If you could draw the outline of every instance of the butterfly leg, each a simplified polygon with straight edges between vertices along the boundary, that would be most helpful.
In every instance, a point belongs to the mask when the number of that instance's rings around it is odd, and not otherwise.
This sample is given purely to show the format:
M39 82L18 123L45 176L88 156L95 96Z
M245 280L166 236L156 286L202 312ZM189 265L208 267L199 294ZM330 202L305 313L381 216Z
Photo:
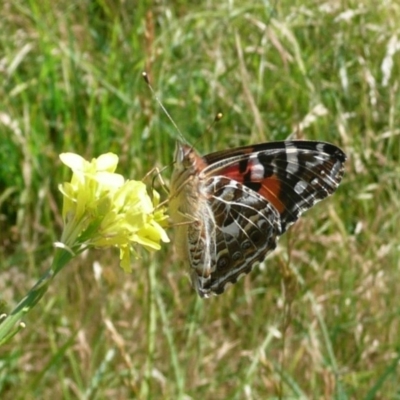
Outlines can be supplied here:
M165 168L159 169L158 167L154 167L146 173L147 174L143 177L142 181L144 181L150 177L152 175L154 175L151 182L151 188L154 189L155 185L155 180L158 179L160 183L162 190L167 194L165 195L169 196L169 192L168 187L161 175ZM157 207L163 207L168 203L168 199L167 199L159 203Z

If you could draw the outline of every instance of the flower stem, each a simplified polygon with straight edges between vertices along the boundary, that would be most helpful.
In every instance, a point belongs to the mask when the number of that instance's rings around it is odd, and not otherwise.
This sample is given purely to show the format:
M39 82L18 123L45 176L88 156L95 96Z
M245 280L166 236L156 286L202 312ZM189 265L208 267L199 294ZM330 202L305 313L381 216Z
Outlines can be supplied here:
M7 342L20 328L15 328L15 326L39 301L47 290L51 282L55 276L66 264L74 255L63 249L57 248L55 254L51 268L44 273L35 285L31 288L27 294L17 305L14 309L3 321L0 325L0 346Z

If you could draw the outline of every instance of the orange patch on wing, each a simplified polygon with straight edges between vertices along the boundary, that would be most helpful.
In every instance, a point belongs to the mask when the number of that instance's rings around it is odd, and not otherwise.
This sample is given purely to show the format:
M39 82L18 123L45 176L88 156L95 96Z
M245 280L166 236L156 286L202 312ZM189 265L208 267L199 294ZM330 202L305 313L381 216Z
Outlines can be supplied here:
M258 191L258 193L267 199L276 209L279 213L283 213L285 209L285 205L279 198L281 190L281 185L280 181L275 175L271 175L273 176L263 179L261 183L261 187Z
M239 170L239 167L237 163L234 164L229 166L220 171L221 174L240 183L243 183L245 174L247 173L248 169L244 172L241 173Z

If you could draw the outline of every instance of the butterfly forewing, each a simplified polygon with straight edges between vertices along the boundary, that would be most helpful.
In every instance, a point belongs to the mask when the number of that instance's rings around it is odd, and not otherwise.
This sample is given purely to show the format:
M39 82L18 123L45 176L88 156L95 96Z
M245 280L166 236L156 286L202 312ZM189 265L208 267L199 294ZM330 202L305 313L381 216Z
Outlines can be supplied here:
M214 175L226 176L239 182L263 196L274 205L281 215L283 233L287 226L296 221L301 213L312 207L317 202L332 194L337 188L343 176L346 157L344 153L337 147L328 143L308 141L287 141L285 142L275 142L240 148L233 150L234 154L229 157L225 151L210 154L204 157L209 165L205 172Z
M213 153L201 158L190 146L178 144L174 171L171 182L171 195L170 199L171 215L176 224L179 253L183 259L188 259L192 270L192 281L200 295L207 297L211 294L221 294L228 283L235 283L242 274L250 272L254 264L263 260L268 253L276 247L277 238L306 210L335 191L343 176L343 165L347 156L338 148L328 143L304 141L287 141L266 143Z

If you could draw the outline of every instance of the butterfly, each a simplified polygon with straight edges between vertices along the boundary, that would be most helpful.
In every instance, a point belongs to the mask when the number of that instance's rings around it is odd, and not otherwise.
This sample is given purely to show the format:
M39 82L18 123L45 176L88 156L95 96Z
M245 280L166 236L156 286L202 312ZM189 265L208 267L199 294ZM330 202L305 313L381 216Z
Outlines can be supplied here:
M193 286L201 297L222 294L229 284L236 283L239 277L250 272L255 264L264 260L267 254L275 249L279 237L307 210L319 201L334 193L343 177L346 155L341 149L332 144L321 142L296 140L266 143L215 152L202 157L191 146L178 142L175 154L174 168L171 179L171 186L169 202L170 214L175 226L176 234L175 238L178 256L189 261Z

